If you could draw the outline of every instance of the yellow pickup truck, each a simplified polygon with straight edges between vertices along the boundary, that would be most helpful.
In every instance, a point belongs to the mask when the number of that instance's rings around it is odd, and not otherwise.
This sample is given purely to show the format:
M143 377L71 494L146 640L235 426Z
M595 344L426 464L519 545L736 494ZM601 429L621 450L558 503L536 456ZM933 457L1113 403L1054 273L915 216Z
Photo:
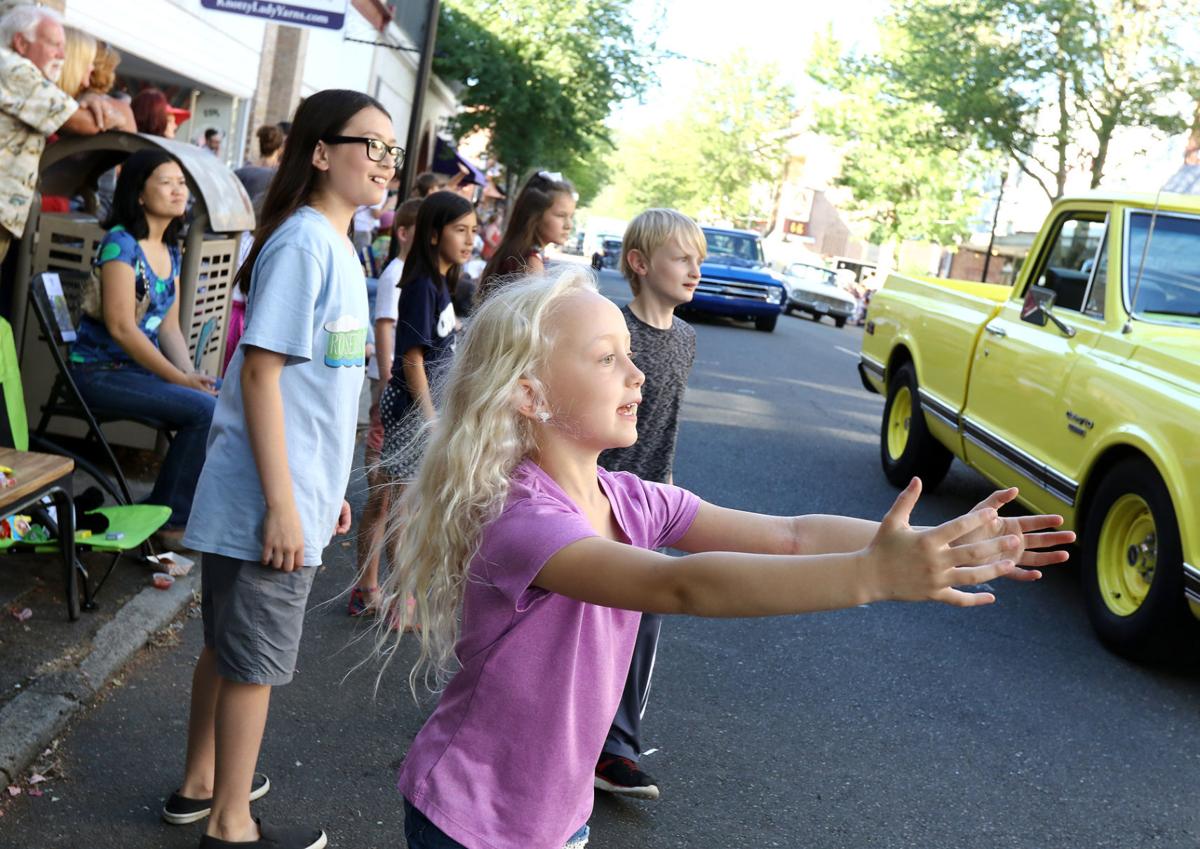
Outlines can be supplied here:
M864 386L886 397L881 429L881 460L886 477L897 487L920 475L928 491L942 480L955 456L1000 486L1020 486L1022 503L1038 512L1061 513L1078 533L1080 567L1090 620L1104 643L1121 654L1139 659L1195 649L1196 639L1187 637L1200 617L1200 198L1180 195L1123 195L1104 193L1062 200L1054 205L1013 286L892 275L870 303L859 367Z

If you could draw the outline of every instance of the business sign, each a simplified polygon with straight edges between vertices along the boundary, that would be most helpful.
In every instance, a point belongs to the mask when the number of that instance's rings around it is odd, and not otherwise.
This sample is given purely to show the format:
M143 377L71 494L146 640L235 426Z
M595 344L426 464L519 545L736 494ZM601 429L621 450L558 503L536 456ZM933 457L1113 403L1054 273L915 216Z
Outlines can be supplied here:
M784 232L789 235L803 237L809 235L809 222L805 221L799 221L792 219L785 219L784 224Z
M304 4L273 2L266 0L201 0L202 8L266 19L282 25L301 26L326 29L341 30L344 24L347 2L343 0L304 0Z
M806 187L797 187L787 193L784 205L786 217L798 222L808 222L811 218L815 195L814 190Z

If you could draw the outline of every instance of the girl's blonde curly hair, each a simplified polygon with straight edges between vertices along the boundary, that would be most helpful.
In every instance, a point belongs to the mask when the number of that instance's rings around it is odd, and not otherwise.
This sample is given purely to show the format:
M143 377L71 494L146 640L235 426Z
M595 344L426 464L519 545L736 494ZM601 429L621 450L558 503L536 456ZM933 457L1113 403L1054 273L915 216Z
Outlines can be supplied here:
M558 304L575 292L596 290L596 282L587 268L570 267L513 280L474 310L468 328L459 341L455 360L436 389L438 418L427 433L428 443L419 470L387 517L382 543L391 567L381 586L381 609L404 617L419 639L420 653L408 679L415 698L418 678L431 690L441 689L459 667L453 652L460 631L459 614L470 563L479 549L481 530L498 516L505 503L513 470L535 448L533 425L518 409L523 397L522 378L535 385L554 344L549 320ZM380 617L375 652L389 662L404 630L389 631L388 617ZM405 613L408 598L416 599L412 616Z

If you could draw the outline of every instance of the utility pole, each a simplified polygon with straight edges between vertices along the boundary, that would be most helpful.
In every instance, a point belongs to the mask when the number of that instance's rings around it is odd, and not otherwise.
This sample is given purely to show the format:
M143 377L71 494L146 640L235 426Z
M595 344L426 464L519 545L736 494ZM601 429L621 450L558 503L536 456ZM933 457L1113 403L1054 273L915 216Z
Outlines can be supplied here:
M415 177L414 161L419 147L425 96L431 74L433 56L436 42L440 0L428 0L427 16L425 24L423 44L421 50L405 147L405 162L401 173L400 190L397 199L397 206L409 197Z

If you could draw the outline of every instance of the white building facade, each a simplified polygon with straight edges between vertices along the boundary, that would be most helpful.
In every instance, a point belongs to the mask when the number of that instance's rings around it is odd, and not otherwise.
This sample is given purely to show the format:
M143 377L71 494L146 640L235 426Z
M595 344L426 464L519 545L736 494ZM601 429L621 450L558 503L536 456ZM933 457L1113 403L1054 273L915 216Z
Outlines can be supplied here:
M133 92L150 84L164 90L173 105L188 109L193 117L178 128L177 139L199 142L207 128L217 129L226 137L220 156L233 168L258 154L250 148L257 125L288 120L302 97L327 88L346 88L365 92L379 99L391 114L397 139L403 144L407 134L419 60L418 46L392 18L390 5L379 0L345 0L344 26L337 30L286 26L256 17L205 8L199 0L64 0L58 3L66 23L114 46L122 56L117 78ZM426 94L422 124L422 143L432 150L434 134L459 107L453 90L433 76Z

